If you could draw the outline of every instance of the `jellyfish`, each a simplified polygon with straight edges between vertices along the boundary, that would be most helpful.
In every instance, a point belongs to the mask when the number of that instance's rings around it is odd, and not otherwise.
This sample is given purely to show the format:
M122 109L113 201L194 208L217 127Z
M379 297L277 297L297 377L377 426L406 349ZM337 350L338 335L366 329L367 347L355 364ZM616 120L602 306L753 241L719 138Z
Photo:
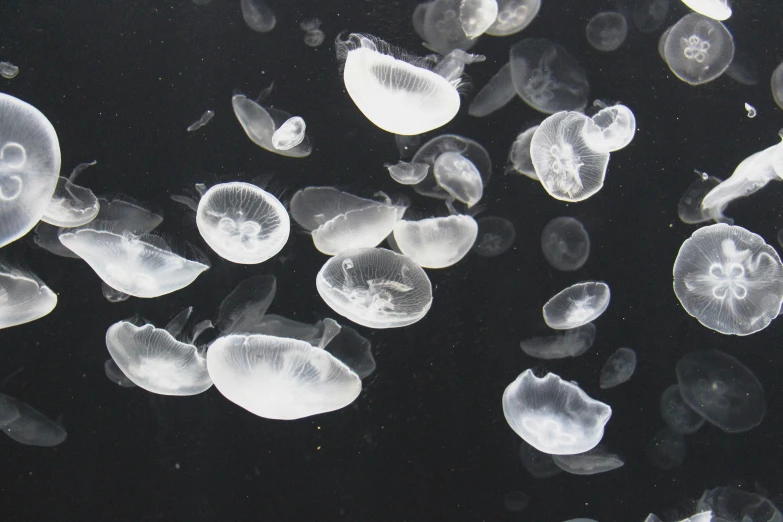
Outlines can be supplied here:
M578 327L593 321L599 317L608 307L610 299L610 291L608 285L602 282L589 281L572 285L552 297L543 307L543 314L546 324L551 328L559 330L570 329Z
M217 318L215 324L221 335L227 335L233 333L261 333L256 330L261 322L273 300L276 293L276 278L271 275L255 275L240 282L237 286L219 305Z
M478 226L476 222L471 216L463 215L454 215L446 217L429 218L417 221L399 221L394 227L394 238L398 247L402 253L421 267L437 269L454 265L464 257L474 245L478 232Z
M727 69L733 58L734 52L734 45L732 35L721 22L706 17L696 13L691 13L679 20L671 29L664 45L665 60L672 72L680 79L691 85L699 85L712 81L721 75Z
M414 185L419 183L425 179L428 173L429 167L427 164L419 163L411 163L400 161L396 165L388 164L384 165L388 170L391 177L398 183L405 185Z
M576 385L563 380L557 375L549 373L542 378L537 378L529 368L505 389L503 396L503 409L506 420L514 431L529 444L540 451L554 455L571 455L585 452L595 447L603 437L604 427L611 415L611 408L607 405L591 398Z
M248 27L257 32L264 33L273 30L276 24L276 17L273 11L267 4L265 0L241 0L241 8L243 17Z
M585 453L562 455L553 455L553 462L560 468L568 473L576 475L592 475L607 472L624 466L624 459L618 455L610 452L600 444Z
M125 388L131 388L136 387L135 383L125 375L113 359L109 357L104 364L104 373L109 380L118 385Z
M661 396L660 403L661 416L666 423L673 431L683 434L688 434L695 433L704 424L705 419L690 407L684 400L681 395L679 385L675 384L668 386Z
M670 0L634 0L634 4L632 8L632 19L635 26L641 33L652 33L659 29L667 17L670 5Z
M96 162L83 163L77 166L68 178L60 176L57 182L55 192L41 220L46 223L59 227L77 227L88 223L97 217L100 209L100 203L91 190L74 184L76 177L86 168L97 163Z
M783 63L781 63L773 71L770 82L773 99L779 108L783 109Z
M551 266L562 271L575 271L582 267L588 259L590 251L590 244L589 235L580 221L571 217L558 217L551 220L542 230L541 245L544 256Z
M3 204L0 208L0 248L21 237L31 230L43 216L55 191L59 174L61 161L59 143L55 130L45 116L34 107L10 95L0 93L0 200Z
M632 140L635 134L636 122L633 112L626 106L619 104L608 106L599 100L593 104L602 109L591 118L594 125L585 125L585 141L590 148L597 152L614 152L627 146Z
M304 140L305 136L306 125L304 119L298 116L295 116L288 119L278 128L274 132L271 139L273 147L277 150L289 150L298 145Z
M474 39L481 35L491 26L495 23L498 13L498 4L496 0L460 0L459 18L464 32L468 38Z
M727 433L734 433L747 431L760 424L766 412L766 406L763 389L752 371L735 358L718 350L708 349L686 354L678 361L676 370L680 393L684 401L695 411L709 422Z
M562 201L575 202L582 201L592 196L602 188L609 159L609 152L597 152L590 147L586 140L586 128L595 125L587 116L576 112L559 112L545 119L534 133L530 147L531 158L537 175L545 189L551 196Z
M702 15L717 21L724 21L731 17L732 13L732 9L729 5L729 0L682 0L683 3L692 10Z
M41 318L49 314L55 307L57 303L57 295L36 276L32 273L6 265L0 265L0 328L6 328L30 322Z
M498 13L494 22L484 33L494 36L508 36L518 33L527 27L538 14L541 4L541 0L498 0Z
M471 162L478 171L481 177L483 187L487 187L491 179L492 163L487 150L480 144L472 139L452 134L446 134L435 137L420 147L412 159L413 162L425 164L429 166L427 177L414 187L415 191L423 196L446 200L453 199L452 195L439 185L434 175L434 167L438 157L449 152L455 152Z
M783 514L772 501L763 496L730 487L717 487L717 488L705 490L697 504L697 510L711 510L715 521L766 522L778 522L783 520Z
M552 455L543 452L530 445L525 440L521 440L519 448L519 457L522 464L531 476L538 478L546 478L554 476L561 473L562 469L555 464Z
M478 117L482 117L487 116L507 105L514 97L516 93L512 80L510 63L506 63L489 81L477 94L470 106L468 112L471 116Z
M369 36L352 33L345 42L338 38L337 45L338 58L343 64L343 78L347 92L361 112L374 124L385 131L402 135L421 134L443 126L454 118L460 108L460 97L456 88L459 84L459 78L450 81L427 68L427 62L393 49L386 43Z
M2 432L13 440L25 445L44 447L54 447L65 441L67 433L61 426L22 401L0 393L0 403L5 403L12 409L15 414L10 421L2 425Z
M703 200L709 192L723 182L721 179L699 171L694 171L699 177L688 186L678 204L678 216L683 223L690 224L696 224L708 221L712 219L710 215L704 212L702 205Z
M597 13L589 20L585 30L586 37L591 46L597 50L606 52L617 50L624 42L628 33L627 23L625 18L621 13L611 11Z
M277 198L257 186L241 182L232 182L214 185L200 199L196 216L196 223L200 234L207 244L223 258L236 263L247 264L257 264L265 261L278 254L288 241L290 230L290 221L287 211Z
M539 359L559 359L569 357L576 357L582 355L593 345L596 334L596 327L591 322L584 325L545 337L534 337L520 341L520 347L526 354Z
M188 126L186 130L189 132L193 132L203 127L208 123L209 123L214 116L214 111L210 110L206 110L197 121Z
M103 295L105 299L111 303L123 302L129 299L131 296L115 289L110 286L102 281L101 289Z
M296 158L307 157L313 149L306 134L300 144L287 149L279 149L274 146L273 141L274 133L291 118L290 114L284 111L270 107L263 107L255 101L249 99L244 95L238 94L233 96L232 103L235 115L249 138L257 145L266 150L283 156Z
M477 220L478 231L476 240L473 245L472 250L478 255L482 257L495 257L501 255L510 249L514 242L516 235L515 226L509 221L501 217L489 216Z
M325 35L323 31L319 29L308 31L306 32L303 40L306 45L310 47L319 47L323 43L325 39Z
M629 380L633 374L636 368L637 359L635 351L629 348L621 347L608 358L601 371L600 378L600 385L601 389L606 389L614 387Z
M435 179L439 186L459 201L464 203L470 208L478 202L483 195L483 184L481 176L475 165L468 159L456 152L445 152L436 158L433 169Z
M59 228L40 221L36 226L34 230L33 240L37 246L57 256L75 259L82 259L66 247L61 243L58 236L59 232Z
M348 326L341 325L339 332L323 347L327 352L347 366L362 379L369 377L376 370L376 363L371 350L372 346L369 340L362 336L354 329Z
M0 61L0 76L6 79L13 79L18 75L19 71L19 67L9 62L5 61Z
M673 272L675 293L686 312L709 329L728 335L749 335L766 328L777 315L783 302L783 265L776 251L759 236L740 227L723 224L715 224L698 229L682 244L674 264Z
M509 165L505 173L519 173L537 181L538 179L532 160L530 152L530 144L534 134L539 126L535 125L518 134L509 151Z
M344 251L328 260L316 276L316 285L319 295L335 312L358 324L372 328L390 328L406 326L421 320L430 309L432 302L432 286L424 270L408 257L388 250L377 248L366 248Z
M217 339L211 344L207 353L207 368L216 388L230 401L258 416L271 419L292 420L337 410L351 404L358 396L362 387L360 378L345 365L325 351L300 340L258 335L244 335L232 334Z
M759 83L759 76L757 60L757 54L748 52L745 48L738 46L735 40L735 53L731 63L724 73L733 80L743 85L754 86Z
M685 440L681 434L676 432L669 428L664 428L656 433L650 440L646 448L647 459L656 467L663 470L671 470L681 465L685 458L686 454L686 445Z
M414 28L425 43L426 47L442 55L446 55L456 49L467 50L473 46L477 40L468 36L465 32L460 16L462 0L435 0L424 4L420 4L414 12L413 19Z

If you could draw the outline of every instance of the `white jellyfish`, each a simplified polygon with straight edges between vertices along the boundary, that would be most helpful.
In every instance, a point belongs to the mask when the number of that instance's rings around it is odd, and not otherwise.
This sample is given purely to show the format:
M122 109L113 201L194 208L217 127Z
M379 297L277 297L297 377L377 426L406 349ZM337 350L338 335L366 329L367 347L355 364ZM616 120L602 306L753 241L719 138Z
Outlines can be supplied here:
M289 157L299 158L308 156L313 151L309 139L305 134L300 143L287 149L281 149L274 146L273 139L275 132L285 124L292 116L287 112L270 107L263 107L255 101L249 99L244 95L238 94L233 96L232 103L235 115L249 138L257 145L270 152Z
M598 13L589 20L585 30L586 37L591 46L597 50L606 52L617 50L624 42L627 36L628 31L626 19L621 13L612 11Z
M570 329L586 324L595 320L607 309L610 301L610 289L605 283L588 281L572 285L552 297L543 307L543 314L546 324L551 328L559 330Z
M585 452L595 447L603 437L604 427L611 415L611 408L607 405L591 398L576 385L563 380L557 375L549 373L542 378L537 378L529 368L505 389L503 396L503 409L506 420L514 431L528 443L540 451L554 455L571 455Z
M288 119L278 128L274 132L271 139L273 147L277 150L289 150L302 143L305 137L306 124L303 117L295 116Z
M686 434L690 434L696 432L704 424L705 419L690 407L684 400L681 395L679 385L675 384L670 386L661 394L660 403L661 416L668 426L677 433Z
M6 79L13 79L18 75L19 71L19 67L9 62L5 61L0 61L0 76Z
M372 328L389 328L406 326L421 320L430 309L432 302L432 286L424 270L408 257L388 250L377 248L367 248L344 251L328 260L316 276L316 284L319 295L337 313L358 324Z
M468 36L465 32L460 16L460 11L462 0L435 0L418 5L413 15L413 24L414 28L424 41L426 47L440 54L445 55L455 50L467 50L475 44L477 40Z
M590 251L590 243L589 236L581 222L574 218L562 216L552 219L543 229L541 239L541 245L544 256L551 266L562 271L575 271L582 267L588 259Z
M740 227L723 224L716 224L698 229L682 244L674 264L673 273L675 294L685 310L707 328L725 334L748 335L766 328L777 315L783 302L783 265L776 251L759 236Z
M635 351L629 348L621 347L610 356L602 368L600 376L600 387L603 389L612 388L629 380L633 374L636 368L637 358Z
M405 185L414 185L419 183L424 180L428 173L429 167L427 164L399 161L396 165L388 164L384 165L388 170L391 177L398 183Z
M467 112L472 116L477 117L484 117L500 109L505 106L517 95L512 81L510 63L506 63L489 81L476 95Z
M474 39L481 35L491 26L495 23L498 13L498 4L496 0L460 0L459 18L464 32L469 38Z
M8 266L0 266L0 328L6 328L30 322L45 316L53 310L57 303L57 295L34 274Z
M700 85L716 79L727 69L732 60L734 53L734 44L732 35L721 22L706 17L696 13L691 13L679 20L670 30L664 45L665 60L672 72L680 79L691 85Z
M74 184L75 179L83 170L97 163L93 162L79 164L68 178L58 177L57 185L53 196L41 220L49 224L60 227L77 227L88 223L97 217L100 209L100 203L91 190Z
M505 171L506 174L513 173L523 174L529 178L538 181L538 177L535 170L530 153L530 144L534 134L539 126L535 125L518 134L509 151L508 165Z
M600 444L587 452L570 455L553 455L553 460L557 466L568 473L576 475L592 475L607 472L624 466L624 459L618 455L610 452Z
M717 21L724 21L731 17L732 13L732 10L729 4L729 0L681 0L684 4L695 12Z
M472 248L475 253L482 257L495 257L504 253L510 249L514 242L516 235L516 231L513 223L501 217L489 216L477 220L478 232L476 240Z
M428 268L443 268L454 265L464 257L473 246L478 234L478 226L476 222L471 216L463 215L451 215L453 216L432 218L415 221L401 220L394 226L394 238L401 253L408 257L421 267Z
M520 342L520 347L526 354L539 359L559 359L569 357L576 357L582 355L593 345L596 334L596 328L594 324L588 323L584 325L545 337L534 337L526 339Z
M592 116L591 120L596 125L586 125L584 130L585 134L585 141L590 148L598 152L614 152L627 146L633 139L636 129L636 121L633 112L626 106L619 104L608 106L600 101L596 101L594 105L601 108L599 112Z
M276 17L272 9L267 5L266 0L241 0L241 8L243 17L248 27L257 32L264 33L273 30L276 24Z
M236 263L253 264L264 262L279 253L288 240L290 231L290 221L287 211L277 198L255 185L241 182L233 182L214 185L200 199L196 216L196 223L201 236L213 250L225 259Z
M464 203L470 208L478 202L483 195L483 183L480 173L475 165L468 159L456 152L445 152L436 158L433 170L435 179L439 186L459 201Z
M201 116L201 117L186 128L187 132L193 132L203 127L213 119L214 115L214 111L210 110L206 110Z
M520 32L530 24L539 12L541 4L541 0L498 0L498 13L495 22L484 33L494 36L508 36Z

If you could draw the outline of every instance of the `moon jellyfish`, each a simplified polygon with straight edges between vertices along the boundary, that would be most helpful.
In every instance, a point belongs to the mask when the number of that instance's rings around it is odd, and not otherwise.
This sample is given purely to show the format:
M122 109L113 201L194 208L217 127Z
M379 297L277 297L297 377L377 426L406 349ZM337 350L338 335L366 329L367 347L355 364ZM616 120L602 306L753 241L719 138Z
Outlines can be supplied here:
M504 506L507 511L512 512L522 512L528 505L530 501L529 497L524 493L520 491L510 491L504 495Z
M45 213L56 188L61 162L59 142L55 131L51 124L42 113L32 106L10 95L0 93L0 200L3 204L0 208L0 248L24 235L33 228Z
M187 132L192 132L197 130L205 126L214 116L214 111L210 110L206 110L199 119L187 127Z
M698 176L698 178L690 184L681 198L678 204L678 216L683 223L690 224L696 224L708 221L713 218L703 210L702 203L707 194L720 184L723 180L703 172L695 171Z
M474 45L477 40L466 35L460 18L462 0L435 0L418 6L413 17L413 25L417 32L425 42L426 47L444 56L456 49L467 50Z
M496 0L460 0L459 18L464 32L469 38L474 39L484 33L496 20L498 13L498 5Z
M542 230L541 245L544 256L551 266L562 271L575 271L582 267L588 259L590 251L590 244L589 235L580 221L571 217L558 217L551 220Z
M446 134L435 137L419 148L411 161L429 165L428 175L422 182L414 186L414 190L423 196L446 200L453 199L452 195L439 185L434 175L434 167L437 160L441 155L450 152L455 152L471 162L478 171L481 177L483 187L487 187L491 178L492 168L492 162L486 149L480 144L472 139L452 134Z
M0 393L0 401L10 403L18 415L11 421L2 425L2 432L14 441L30 446L53 447L58 445L65 441L67 433L61 426L33 408L23 402Z
M344 251L328 260L316 276L316 284L319 295L335 312L358 324L372 328L389 328L406 326L421 320L430 309L432 302L432 291L431 284L424 270L408 257L381 248L367 248Z
M539 359L559 359L569 357L576 357L585 353L594 343L597 328L591 322L584 325L545 337L533 337L520 342L520 347L526 354Z
M610 291L608 285L602 282L594 282L590 281L575 284L565 289L554 296L543 306L543 316L546 323L550 328L560 330L575 328L596 320L607 308L610 301Z
M100 209L100 203L91 190L77 185L73 182L76 174L80 172L78 166L70 178L58 177L57 183L54 194L41 220L52 225L60 227L76 227L84 225L95 219ZM95 163L81 164L88 166Z
M241 335L233 334L214 340L207 353L207 365L210 376L218 390L230 401L258 416L271 419L292 420L337 410L351 404L358 396L362 387L360 378L345 365L325 351L303 341L262 335Z
M629 380L633 374L636 368L637 358L635 351L629 348L621 347L610 356L602 368L600 376L600 388L605 389L612 388Z
M716 521L747 522L779 522L783 519L783 515L773 502L763 496L729 487L719 487L709 490L705 490L697 504L697 510L711 510Z
M243 17L248 27L257 32L265 33L273 30L276 24L276 17L274 13L264 0L241 0L241 8Z
M651 33L659 29L667 18L670 5L670 0L635 0L632 9L632 18L635 26L641 33Z
M661 416L668 426L677 433L686 434L695 433L704 424L705 419L690 407L684 400L681 395L679 386L677 384L668 386L661 396L660 403Z
M6 79L13 79L18 75L19 71L19 67L11 63L3 60L0 64L0 76Z
M478 233L478 226L476 222L471 216L463 215L424 219L417 221L399 221L394 227L394 238L400 251L421 267L437 269L454 265L468 253L474 244Z
M591 46L597 50L606 52L617 50L624 42L628 33L627 23L625 18L621 13L610 11L608 12L601 12L595 15L589 20L585 30L586 37Z
M781 63L773 71L770 82L773 99L779 108L783 109L783 63Z
M352 328L347 326L342 326L338 334L326 344L323 348L333 356L347 366L362 379L366 378L374 372L376 368L376 363L371 351L371 343Z
M49 314L55 307L57 303L57 295L42 282L38 277L31 273L7 266L0 266L0 328L6 328L30 322L41 318Z
M547 118L534 133L531 143L531 158L537 175L545 189L551 196L562 201L575 202L582 201L592 196L602 188L609 160L609 152L597 152L588 145L585 131L595 125L588 117L576 112L559 112Z
M436 158L433 170L435 179L439 186L459 201L464 203L470 208L478 202L483 195L483 185L481 176L475 165L468 159L456 152L445 152Z
M514 97L516 93L512 80L510 64L508 63L501 68L477 94L469 107L468 113L472 116L477 117L484 117L500 109L508 104Z
M245 95L238 94L233 96L232 103L235 115L248 136L255 144L268 151L289 157L299 158L308 156L312 150L309 138L305 135L301 143L288 149L279 149L274 146L273 139L274 133L291 118L290 114L284 111L269 107L263 107L256 102L248 99Z
M506 170L506 173L519 173L537 181L538 179L532 160L530 150L530 145L534 134L539 126L535 125L518 134L509 151L509 166Z
M131 388L136 387L135 383L125 375L113 359L109 357L104 364L104 373L109 380L118 385L125 388Z
M320 29L321 21L316 18L310 18L300 22L300 28L305 32L304 43L310 47L319 47L323 42L325 37L324 32Z
M101 289L103 295L105 299L111 303L123 302L129 299L131 296L115 289L110 286L102 281Z
M691 85L699 85L712 81L721 75L727 69L733 58L734 52L734 45L732 35L721 22L706 17L696 13L691 13L679 20L671 29L664 45L665 60L672 72L680 79Z
M240 182L232 182L214 185L200 199L196 216L196 223L200 234L207 244L223 258L236 263L247 264L255 264L263 262L278 254L288 241L290 230L290 220L286 209L274 196L254 185Z
M421 134L442 126L453 119L460 107L460 97L456 88L459 84L459 78L450 81L427 68L427 62L393 49L386 43L369 36L353 33L344 41L336 41L338 58L343 64L343 78L347 92L360 111L374 124L385 131L402 135Z
M698 229L682 244L674 264L673 273L675 294L687 313L711 330L730 335L749 335L764 329L777 316L783 301L783 265L776 251L759 236L740 227L723 224L716 224Z
M709 422L728 433L735 433L749 430L760 424L766 412L766 406L763 388L753 373L738 360L718 350L709 349L686 354L677 362L676 371L680 392L684 401L695 411Z
M541 4L541 0L498 0L498 13L495 22L484 33L494 36L508 36L520 32L528 26L538 14Z
M304 119L298 116L294 116L285 121L281 126L274 131L271 141L276 150L288 150L300 144L304 140L306 125Z
M538 478L546 478L554 476L563 472L554 462L552 455L543 452L530 445L525 440L521 440L519 448L519 457L522 464L531 476Z
M514 242L516 236L516 232L513 224L504 218L491 216L482 218L477 221L478 230L477 237L472 248L475 253L482 257L495 257L501 255L510 249Z
M633 112L626 106L619 104L607 107L603 102L597 101L593 104L602 109L591 118L594 125L586 125L585 130L585 141L590 148L598 152L614 152L627 146L633 139L636 129L636 121Z
M543 452L555 455L571 455L585 452L595 447L603 437L604 427L611 415L611 408L607 405L591 398L576 385L563 380L557 375L549 373L542 378L536 377L529 368L505 389L503 396L503 409L506 420L513 430L530 445Z
M564 111L581 109L586 106L589 92L589 85L585 71L566 49L558 44L542 38L524 39L510 48L510 63L512 79L517 94L530 106L536 110L549 114Z
M398 183L405 185L414 185L419 183L425 179L428 173L429 167L427 164L417 163L411 163L400 161L396 165L388 164L384 165L387 168L392 179Z
M717 21L724 21L731 17L732 11L729 5L729 0L681 0L685 5L695 12Z
M583 453L568 455L553 455L553 460L556 465L564 471L576 475L592 475L607 472L624 466L624 459L618 455L610 452L600 444L592 449Z
M686 454L686 445L685 440L681 434L676 432L669 428L664 428L656 433L648 443L646 450L646 454L649 461L656 467L663 470L671 470L681 465L685 458Z
M273 300L276 293L276 277L269 275L256 275L242 281L219 305L216 326L221 335L225 335L233 333L260 333L255 330L261 322Z

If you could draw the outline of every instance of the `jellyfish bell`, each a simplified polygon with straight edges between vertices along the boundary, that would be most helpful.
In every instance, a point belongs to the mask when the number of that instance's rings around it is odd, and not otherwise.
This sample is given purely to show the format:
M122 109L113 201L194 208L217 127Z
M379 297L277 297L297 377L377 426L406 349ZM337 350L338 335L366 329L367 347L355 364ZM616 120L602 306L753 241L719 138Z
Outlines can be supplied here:
M494 22L484 33L494 36L507 36L518 33L524 29L532 22L539 12L541 5L541 0L498 0L498 13Z
M99 212L100 206L98 198L88 189L77 185L67 178L59 177L54 194L41 220L49 224L60 227L76 227L86 224L95 219Z
M591 46L597 50L605 52L614 51L618 49L624 42L627 36L628 31L626 19L621 13L612 11L599 12L590 19L585 29L586 37Z
M590 252L590 241L588 233L580 221L572 217L562 216L553 219L545 225L541 237L541 245L544 256L551 266L562 271L574 271L579 269L587 262Z
M591 322L600 317L607 308L610 301L610 291L608 285L602 282L589 281L572 285L552 297L543 307L543 314L545 322L550 328L560 330L575 328Z
M732 35L722 23L697 13L690 13L678 21L670 30L664 45L665 60L671 70L678 78L691 85L699 85L712 81L721 75L729 67L734 55L734 44Z
M440 54L445 55L456 49L467 50L476 44L477 39L469 37L465 32L460 16L462 0L436 0L420 5L414 13L413 20L414 28L424 41L425 47Z
M682 3L695 12L717 21L724 21L731 17L732 13L729 0L682 0Z
M270 107L262 107L258 102L248 99L243 93L232 96L232 104L235 115L250 140L263 149L283 156L297 158L309 156L312 150L309 139L304 132L303 120L301 129L295 128L294 136L299 140L298 130L302 130L301 142L286 149L292 143L289 139L283 148L277 148L273 141L273 137L280 128L293 117L288 112Z
M538 179L532 160L530 150L530 144L534 134L539 126L535 125L518 134L509 151L509 166L506 170L506 174L515 172L526 176L537 181Z
M595 125L585 125L584 129L586 145L595 151L600 152L614 152L627 146L633 139L636 129L636 120L632 111L624 105L618 104L611 106L607 106L602 102L596 100L595 105L601 108L591 119Z
M702 207L702 203L707 194L724 181L701 171L694 171L699 176L688 187L678 203L678 216L683 223L690 224L697 224L711 220L712 218ZM721 220L733 225L733 221L729 223L726 217Z
M486 188L490 182L492 171L492 162L487 151L481 144L469 138L453 134L445 134L434 137L419 148L411 161L428 165L427 175L421 182L414 186L414 190L423 196L446 200L452 199L454 196L438 184L434 174L434 169L437 159L443 154L451 152L457 153L463 158L469 161L477 170L481 178L482 187Z
M462 259L474 245L478 232L478 224L471 216L463 215L451 215L453 216L431 218L415 221L400 220L394 227L394 238L400 251L421 267L437 269L454 265Z
M0 328L6 328L34 321L49 314L55 307L57 303L57 295L48 287L33 273L0 263Z

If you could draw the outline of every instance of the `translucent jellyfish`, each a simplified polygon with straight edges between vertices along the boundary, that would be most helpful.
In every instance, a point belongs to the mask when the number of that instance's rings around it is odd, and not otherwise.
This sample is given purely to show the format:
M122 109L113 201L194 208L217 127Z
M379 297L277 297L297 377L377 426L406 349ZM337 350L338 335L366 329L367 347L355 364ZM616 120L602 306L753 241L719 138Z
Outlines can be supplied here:
M317 290L324 301L337 313L358 324L372 328L389 328L406 326L422 319L432 305L432 290L430 281L421 267L407 257L388 250L376 248L367 248L345 251L328 260L316 277Z
M286 243L290 232L290 220L286 209L274 196L254 185L241 182L232 182L214 185L201 198L196 216L196 222L201 236L211 248L223 258L236 263L249 264L256 264L267 260L279 253Z
M735 39L735 53L731 63L724 73L736 82L743 85L753 86L758 85L760 79L757 61L757 55L738 45Z
M80 172L96 162L79 164L69 178L59 177L54 194L41 220L52 225L60 227L77 227L88 223L97 217L100 207L99 201L91 190L77 185L73 183Z
M592 475L607 472L624 466L624 459L618 455L610 452L600 444L589 451L582 453L570 455L553 455L553 459L556 465L566 472L576 475Z
M589 20L585 30L586 37L591 46L597 50L606 52L617 50L624 42L628 33L627 23L625 18L621 13L611 11L597 13Z
M454 265L468 253L474 244L478 233L478 226L476 222L471 216L463 215L453 215L454 216L432 218L415 221L400 220L394 227L394 237L398 247L402 253L420 266L426 268L443 268Z
M324 41L325 35L323 31L319 29L314 30L306 32L304 38L304 42L307 46L312 47L317 47L321 45Z
M303 341L262 335L241 335L234 334L216 339L207 351L207 367L216 387L227 399L254 414L268 419L292 420L337 410L351 404L358 396L362 387L360 378L345 365L325 351Z
M324 347L324 349L347 366L362 379L366 378L374 372L376 368L376 363L371 351L371 344L369 340L360 335L357 331L350 327L346 326L341 326L339 333L332 338Z
M48 315L55 307L57 303L57 295L51 290L34 274L6 265L0 265L0 328L6 328L30 322Z
M419 148L412 160L413 162L426 164L430 167L426 178L420 183L414 186L414 190L423 196L447 200L454 197L437 184L434 174L434 165L440 155L449 152L456 152L471 162L480 173L483 186L487 187L491 178L492 168L492 163L488 153L484 147L472 139L452 134L446 134L435 137Z
M496 0L460 0L459 18L464 32L469 38L474 39L484 33L496 20L498 13L498 5Z
M551 114L561 111L577 110L586 107L589 91L589 85L585 71L571 55L560 45L542 38L524 39L510 48L510 63L512 80L517 93L528 105L541 112Z
M530 152L530 146L534 133L540 126L536 125L527 129L518 135L511 147L509 154L509 166L506 170L506 173L519 173L537 181L538 179L532 160Z
M777 316L783 301L783 265L776 251L759 236L740 227L723 224L716 224L698 229L682 245L675 261L673 270L675 294L685 310L707 328L724 334L747 335L763 330Z
M436 158L433 169L435 179L439 186L459 201L464 203L470 208L478 202L483 195L483 184L481 176L475 165L468 159L456 152L445 152Z
M567 330L545 337L534 337L520 341L520 347L526 354L539 359L559 359L569 357L576 357L582 355L593 345L596 334L596 327L591 322L579 327Z
M685 440L681 434L674 431L669 428L664 428L656 433L648 443L646 450L648 460L656 467L663 470L671 470L681 465L685 458L686 454L686 445Z
M661 396L660 403L661 416L668 426L677 433L686 434L695 433L704 424L705 419L690 407L683 399L678 384L668 386Z
M298 116L295 116L288 119L278 128L274 132L271 141L276 150L289 150L298 145L304 140L305 136L306 125L304 119Z
M472 248L475 253L482 257L495 257L504 253L510 249L514 242L516 236L516 232L513 223L501 217L489 216L477 220L478 231L476 240Z
M597 100L594 105L602 109L591 118L594 125L586 125L585 130L585 141L590 148L598 152L611 152L619 150L627 146L632 140L635 134L636 122L633 112L626 106L619 104L609 106Z
M525 440L521 440L519 448L519 457L522 464L531 476L538 478L546 478L554 476L563 472L554 462L552 455L543 452L530 445Z
M683 3L695 12L717 21L724 21L731 17L732 11L729 5L729 0L682 0Z
M129 388L136 387L135 383L125 375L113 359L109 358L104 362L104 372L107 378L114 383L122 387Z
M498 13L495 22L484 33L495 36L508 36L520 32L529 25L538 14L541 4L541 0L498 0Z
M697 510L711 510L715 521L748 522L783 522L783 515L773 502L763 496L729 487L719 487L709 490L705 490L697 504Z
M516 513L521 512L527 507L530 501L529 497L524 493L520 491L512 491L504 494L504 506L507 511Z
M35 226L33 239L36 245L53 254L62 257L77 259L81 258L64 246L60 241L58 236L59 232L59 228L48 224L44 222L40 222Z
M707 194L720 184L723 180L703 172L695 171L698 176L688 187L678 203L678 216L683 223L690 224L696 224L708 221L713 218L703 210L702 203Z
M54 193L59 174L61 161L59 143L55 130L45 116L32 106L7 94L0 93L0 199L3 203L0 209L0 248L24 235L34 227L44 214Z
M235 115L248 136L255 144L268 151L289 157L299 158L308 156L312 150L309 138L305 135L302 142L289 149L279 149L274 146L272 139L275 131L291 118L290 114L284 111L269 107L263 107L255 101L249 99L244 95L238 94L233 96L232 103Z
M775 102L779 108L783 109L783 63L780 63L774 70L772 74L770 83L772 92L773 98Z
M103 281L101 286L102 294L106 300L112 303L123 302L127 300L132 296L128 295L113 288L104 282Z
M402 135L421 134L443 126L454 118L460 108L460 97L456 88L459 84L459 78L451 82L428 68L427 62L391 48L388 44L369 36L352 33L345 41L337 40L338 59L343 63L343 79L348 94L362 113L374 124L385 131Z
M2 428L20 417L20 412L14 399L4 394L0 394L0 428Z
M589 235L580 221L571 217L557 217L550 221L544 228L542 232L541 243L543 253L548 262L555 268L562 271L575 271L582 267L588 259L590 251L590 244Z
M533 135L530 152L536 174L547 192L555 198L563 201L574 202L585 200L599 191L603 185L609 158L609 152L597 152L588 145L585 135L586 128L595 125L590 118L578 112L559 112L545 119Z
M198 120L189 125L186 130L189 132L195 131L205 126L214 116L214 111L210 110L206 110L201 116Z
M414 185L419 183L425 179L428 173L429 165L421 163L411 163L400 161L396 165L388 164L384 165L388 170L391 177L398 183L405 185Z
M506 63L477 94L470 106L468 112L471 116L478 117L484 117L500 109L508 104L514 97L516 93L512 80L510 63Z
M732 60L734 53L734 45L732 35L721 22L716 21L696 13L691 13L679 20L671 29L664 45L665 60L672 72L680 79L691 85L700 85L713 80L721 75L728 67Z
M445 55L456 49L467 50L474 45L477 40L466 35L460 17L461 0L437 0L421 4L414 13L413 24L417 32L426 43L426 47L440 54Z
M25 445L45 447L53 447L63 443L67 436L66 431L59 425L28 405L16 399L0 393L0 402L9 403L18 415L11 421L4 424L1 431L11 439Z
M529 368L517 377L506 389L503 395L503 409L506 420L514 431L528 443L540 451L554 455L570 455L585 452L595 447L603 436L604 426L611 416L611 408L607 405L591 398L575 384L563 380L557 375L549 373L542 378L536 377Z
M610 300L610 289L605 283L588 281L572 285L552 297L543 307L543 314L546 324L551 328L559 330L570 329L578 327L593 321L599 317L608 307Z
M257 32L265 33L273 30L276 24L276 17L273 11L267 4L265 0L241 0L242 15L248 27Z
M637 359L635 351L629 348L621 347L608 358L601 371L600 378L600 388L605 389L612 388L629 380L636 369Z
M0 76L6 79L13 79L18 75L19 71L19 67L11 63L3 60L0 64Z
M670 0L634 0L634 4L632 8L632 18L635 26L640 32L647 33L651 33L659 29L667 18L670 5Z
M747 431L760 424L766 412L766 406L763 388L753 373L737 359L717 350L709 349L686 354L677 363L676 372L682 398L690 407L709 422L728 433Z
M233 333L260 333L255 330L261 322L273 300L276 293L276 277L269 275L256 275L242 281L219 305L216 326L221 335L225 335Z

